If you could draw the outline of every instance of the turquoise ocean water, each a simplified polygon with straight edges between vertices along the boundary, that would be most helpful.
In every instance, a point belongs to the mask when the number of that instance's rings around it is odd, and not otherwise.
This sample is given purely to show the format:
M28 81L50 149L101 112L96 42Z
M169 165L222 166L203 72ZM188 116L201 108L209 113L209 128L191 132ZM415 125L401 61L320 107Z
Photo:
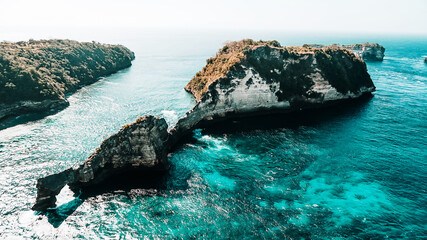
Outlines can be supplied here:
M81 90L68 97L71 104L66 110L42 119L0 130L0 239L64 239L73 238L92 239L104 238L119 239L164 238L305 239L427 239L427 112L427 65L422 61L427 55L427 38L386 36L353 36L270 33L245 34L231 33L206 34L192 33L170 35L151 33L147 34L133 33L96 38L101 42L122 43L136 52L136 58L131 68L123 70ZM136 182L126 189L117 189L86 198L74 197L66 188L60 195L57 210L45 215L30 210L36 195L35 183L38 178L82 163L104 139L141 115L150 114L166 118L169 124L174 124L196 101L182 89L193 75L205 65L205 60L213 55L226 40L237 40L246 37L268 40L276 39L284 45L301 45L305 43L344 44L371 41L385 45L386 56L383 62L366 64L377 89L373 98L365 102L336 111L325 112L326 116L313 116L299 123L272 129L258 129L242 131L195 131L192 140L180 146L170 158L171 170L157 185L147 187ZM88 35L64 36L80 40L94 40ZM26 116L14 120L18 122L34 118ZM18 40L11 37L6 35L5 40Z

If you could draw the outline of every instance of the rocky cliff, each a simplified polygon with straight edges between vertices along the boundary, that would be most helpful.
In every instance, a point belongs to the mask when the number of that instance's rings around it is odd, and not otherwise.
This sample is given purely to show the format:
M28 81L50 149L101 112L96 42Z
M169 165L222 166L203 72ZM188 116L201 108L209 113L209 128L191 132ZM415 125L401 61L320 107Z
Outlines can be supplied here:
M124 46L95 43L84 43L68 40L42 40L38 41L30 40L31 41L14 43L6 42L0 42L0 120L9 116L17 115L34 112L56 111L69 105L64 95L74 92L79 88L97 81L101 76L105 76L131 66L131 62L134 58L134 54Z
M319 108L372 93L375 89L364 62L350 51L338 46L318 48L306 47L283 47L276 41L263 41L243 40L238 42L232 42L223 47L214 57L207 60L207 64L188 84L185 89L193 94L198 102L168 133L166 122L162 119L146 116L127 126L105 141L97 151L82 165L76 169L70 169L58 174L39 179L37 184L38 194L34 210L43 210L54 205L56 195L65 184L69 184L74 190L97 184L114 174L132 169L148 170L157 169L165 170L167 166L167 154L186 135L191 134L192 130L231 118L280 113L286 113L303 109Z
M167 144L169 136L167 130L167 124L164 119L151 116L145 116L137 119L134 123L126 125L117 133L103 141L101 145L83 164L76 168L72 168L68 169L63 172L45 177L38 180L37 185L37 198L32 210L44 210L55 206L56 196L67 183L71 189L76 190L96 185L113 176L129 170L150 171L164 171L168 169L167 154L170 148Z
M297 110L324 106L342 100L356 98L374 91L375 89L364 62L350 51L338 46L329 46L321 48L303 47L283 47L276 41L265 42L261 41L244 40L237 42L231 42L219 51L215 57L207 60L207 64L187 85L185 89L193 94L199 103L180 120L173 131L182 132L181 128L186 129L231 117L238 116L269 114L273 112L287 112Z
M383 46L377 43L360 43L362 44L342 45L341 47L348 49L352 51L361 58L366 61L383 61L385 49ZM303 46L315 48L324 48L325 46L326 45L316 44L307 44ZM336 44L332 46L340 46Z

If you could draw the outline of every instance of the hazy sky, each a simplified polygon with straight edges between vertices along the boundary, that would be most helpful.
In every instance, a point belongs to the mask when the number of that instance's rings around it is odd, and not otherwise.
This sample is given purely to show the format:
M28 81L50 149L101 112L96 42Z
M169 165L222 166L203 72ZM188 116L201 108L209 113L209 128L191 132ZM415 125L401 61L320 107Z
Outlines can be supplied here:
M254 30L306 31L343 32L374 33L411 33L427 35L427 0L359 0L355 1L333 0L214 0L207 1L195 0L181 0L177 1L167 0L122 0L118 1L106 0L43 0L39 1L31 0L0 0L0 27L101 27L160 28L198 29Z

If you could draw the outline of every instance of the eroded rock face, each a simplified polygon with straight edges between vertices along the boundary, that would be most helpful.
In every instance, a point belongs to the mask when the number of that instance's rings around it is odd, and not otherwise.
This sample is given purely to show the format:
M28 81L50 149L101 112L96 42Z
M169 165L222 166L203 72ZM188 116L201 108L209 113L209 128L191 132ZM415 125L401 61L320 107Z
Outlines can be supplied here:
M350 51L338 46L332 46L320 48L304 47L282 47L276 42L255 42L251 40L244 40L240 42L232 42L219 52L215 58L209 60L204 69L186 86L186 90L193 93L197 97L199 96L197 105L181 119L172 131L182 133L201 124L205 124L210 121L217 121L223 118L244 115L258 115L276 112L284 112L308 108L319 107L335 101L355 98L376 91L364 62ZM233 60L227 70L221 75L214 69L222 69L217 63L230 64L223 62L221 55L238 56L239 60ZM212 80L212 76L219 76Z
M45 210L50 207L55 207L56 196L67 183L71 189L79 189L95 185L102 182L113 175L121 173L130 169L139 169L142 173L147 170L154 171L164 171L168 169L167 153L170 148L166 145L169 137L167 130L168 126L164 119L151 116L139 117L134 123L125 126L117 133L106 139L96 151L83 164L76 168L67 169L63 172L45 177L38 180L37 185L38 194L33 210Z

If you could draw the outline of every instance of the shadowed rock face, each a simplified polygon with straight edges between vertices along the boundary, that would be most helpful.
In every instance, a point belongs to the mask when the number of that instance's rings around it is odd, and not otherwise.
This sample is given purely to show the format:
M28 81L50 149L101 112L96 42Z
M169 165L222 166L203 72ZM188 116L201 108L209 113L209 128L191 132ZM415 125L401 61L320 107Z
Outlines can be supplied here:
M106 139L96 151L83 164L76 168L70 168L61 173L55 174L39 179L37 183L37 188L38 192L36 202L32 209L35 210L45 210L51 207L55 207L56 196L67 183L73 190L83 189L100 183L110 177L124 172L130 169L136 169L141 170L141 175L145 171L164 171L168 169L167 154L169 148L167 144L168 139L167 124L164 119L151 116L139 117L134 123L125 126L117 133Z
M357 98L375 91L375 89L364 62L349 50L336 46L317 49L309 47L281 47L277 41L257 42L250 40L244 40L237 42L231 42L218 52L217 56L208 60L206 66L186 85L186 90L192 92L199 102L168 132L165 120L151 116L140 117L135 123L125 126L117 133L104 141L94 154L79 167L39 179L37 184L38 194L33 210L42 210L55 206L56 196L64 185L68 184L74 191L101 183L113 175L135 169L143 171L168 170L167 154L186 135L191 134L192 130L232 118L292 112L304 109L319 108L346 100Z

